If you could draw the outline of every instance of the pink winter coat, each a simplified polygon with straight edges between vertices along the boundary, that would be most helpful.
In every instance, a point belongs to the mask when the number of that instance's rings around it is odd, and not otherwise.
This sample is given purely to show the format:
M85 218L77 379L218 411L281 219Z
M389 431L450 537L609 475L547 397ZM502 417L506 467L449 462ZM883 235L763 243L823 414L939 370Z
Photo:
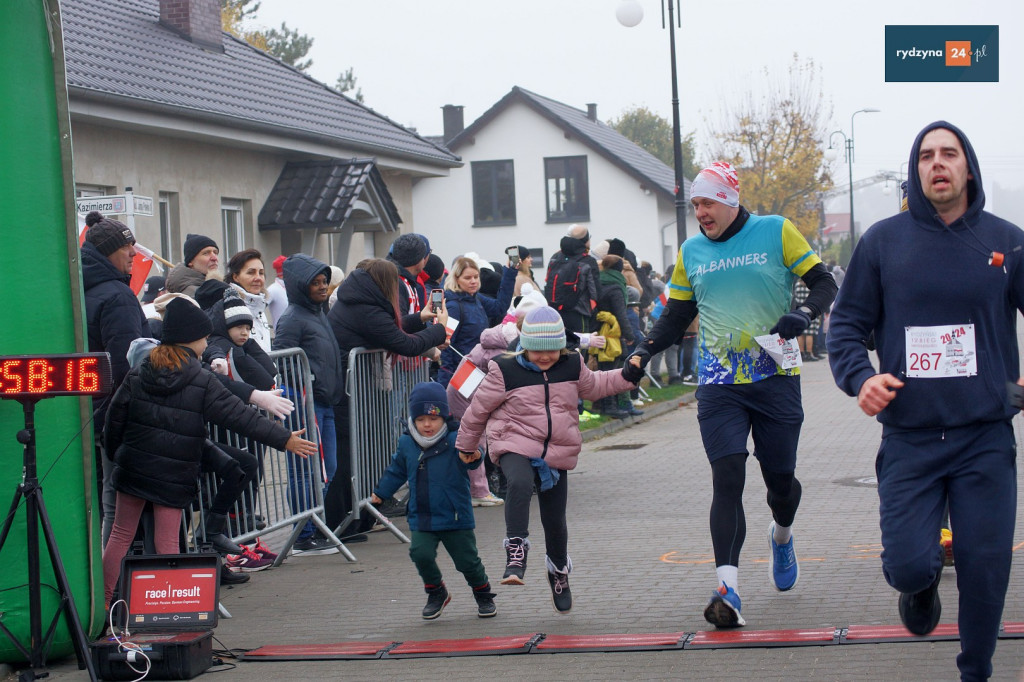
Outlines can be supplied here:
M486 432L491 460L497 464L501 455L511 452L534 458L543 457L550 467L563 470L575 469L582 442L577 409L578 398L596 400L631 389L634 385L622 377L621 370L593 372L587 368L581 355L571 351L545 372L537 372L522 366L516 357L501 356L489 362L487 375L475 392L469 408L463 416L456 445L457 450L470 451L476 450Z
M520 335L514 322L502 324L485 330L480 334L480 341L463 359L459 364L456 373L463 367L467 359L483 372L488 372L488 361L509 350L509 344ZM450 382L446 390L451 414L460 421L471 402L466 398Z

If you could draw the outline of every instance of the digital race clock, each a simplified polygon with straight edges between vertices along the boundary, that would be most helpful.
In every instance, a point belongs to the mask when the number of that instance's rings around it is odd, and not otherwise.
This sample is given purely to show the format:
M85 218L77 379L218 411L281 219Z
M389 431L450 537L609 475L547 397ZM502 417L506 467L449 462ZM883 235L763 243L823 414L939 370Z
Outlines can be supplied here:
M80 354L0 356L0 399L46 398L60 396L100 396L111 392L112 376L109 356L106 352Z

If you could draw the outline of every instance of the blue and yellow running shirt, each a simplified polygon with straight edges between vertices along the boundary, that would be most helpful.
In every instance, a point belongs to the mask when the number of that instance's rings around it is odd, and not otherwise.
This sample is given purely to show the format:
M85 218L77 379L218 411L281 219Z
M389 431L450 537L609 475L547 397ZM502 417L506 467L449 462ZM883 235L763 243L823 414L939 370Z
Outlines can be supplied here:
M783 216L751 216L739 231L725 242L714 242L701 233L685 241L681 248L669 287L669 298L686 301L695 300L700 316L699 345L699 384L739 384L756 382L778 374L799 375L799 368L782 370L752 337L768 333L782 315L790 311L792 282L821 261L793 224Z

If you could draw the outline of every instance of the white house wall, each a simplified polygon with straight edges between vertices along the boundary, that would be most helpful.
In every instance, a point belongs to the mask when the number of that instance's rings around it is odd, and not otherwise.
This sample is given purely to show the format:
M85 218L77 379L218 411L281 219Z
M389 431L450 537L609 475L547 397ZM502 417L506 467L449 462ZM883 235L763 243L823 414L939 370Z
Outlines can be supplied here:
M591 220L586 223L594 240L616 237L621 238L640 260L650 260L658 268L662 258L661 225L672 212L671 203L641 189L641 183L576 138L568 139L560 128L525 105L516 102L482 128L475 140L454 150L463 158L464 167L452 169L448 178L427 178L414 181L412 196L416 211L415 231L427 235L434 251L449 263L457 256L468 251L475 251L488 260L503 260L503 249L512 244L543 249L545 260L559 248L559 243L570 223L546 223L545 179L543 159L547 157L587 156ZM513 159L516 200L516 226L473 228L471 162ZM543 264L535 263L534 269L540 281L543 277ZM667 230L668 234L674 239L674 230ZM658 205L668 203L668 211Z

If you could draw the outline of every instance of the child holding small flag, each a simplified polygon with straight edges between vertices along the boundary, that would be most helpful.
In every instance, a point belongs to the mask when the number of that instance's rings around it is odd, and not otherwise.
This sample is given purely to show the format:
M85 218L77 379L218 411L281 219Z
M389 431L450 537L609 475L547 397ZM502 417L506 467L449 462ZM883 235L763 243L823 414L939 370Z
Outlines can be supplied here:
M413 536L408 553L423 580L428 599L421 616L428 620L437 618L451 599L436 561L438 543L443 544L471 588L481 618L494 616L497 612L488 578L478 554L474 530L475 522L472 509L467 471L480 466L481 455L478 451L458 453L454 447L459 423L452 418L443 386L435 382L423 382L414 386L410 394L407 432L400 436L396 453L370 498L373 504L380 504L407 481L410 493L407 519Z
M621 369L594 373L587 368L580 354L567 352L565 329L559 313L546 305L529 311L523 321L517 349L489 362L488 370L464 416L455 447L462 453L471 453L478 447L486 432L491 460L500 465L509 482L505 505L507 562L501 584L523 584L529 541L528 527L533 485L536 480L541 519L545 530L546 564L555 612L568 614L573 604L567 576L573 568L567 550L568 535L565 514L568 493L567 472L575 468L582 442L577 405L579 398L595 400L630 389L634 384L623 377Z

